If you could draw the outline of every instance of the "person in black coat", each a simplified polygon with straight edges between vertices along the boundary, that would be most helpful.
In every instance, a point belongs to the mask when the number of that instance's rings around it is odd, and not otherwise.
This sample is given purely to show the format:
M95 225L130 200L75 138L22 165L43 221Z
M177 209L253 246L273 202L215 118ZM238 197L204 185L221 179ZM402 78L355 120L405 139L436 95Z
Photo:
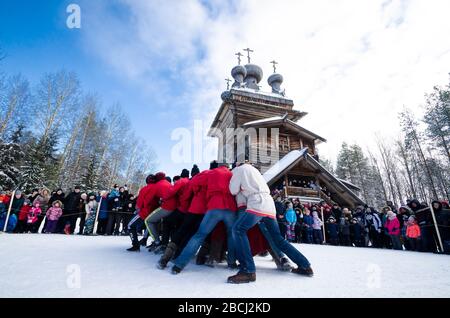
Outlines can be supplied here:
M433 201L432 203L434 210L439 232L442 242L444 250L442 251L446 254L450 254L450 210L446 202L443 203L438 201ZM438 239L436 236L436 242Z
M328 239L331 245L338 246L339 244L339 227L337 223L336 224L336 219L332 216L330 216L326 224L326 227L328 235Z
M364 245L364 234L363 236L364 231L364 227L357 218L352 218L350 224L350 230L351 242L357 247L363 247Z
M280 196L279 195L275 201L276 214L276 218L280 229L281 236L284 237L285 237L286 231L286 227L285 225L286 223L284 215L285 213L285 206L282 201Z
M123 224L122 234L125 235L129 235L128 228L128 224L132 217L136 209L136 199L133 194L129 194L128 197L125 202L123 209L123 216L122 220Z
M331 214L335 219L336 220L340 220L342 215L342 210L339 206L338 204L334 204L331 210Z
M29 199L32 204L37 197L38 195L39 197L39 190L37 189L33 189L31 194L28 196L28 200Z
M57 233L61 233L72 234L75 229L76 221L79 215L79 207L81 196L80 187L76 186L72 192L64 199L63 203L64 205L63 214L58 221L57 229Z
M424 252L437 252L437 247L436 243L434 239L435 233L433 220L430 208L421 204L417 199L412 199L408 205L414 213L414 215L419 226L421 231L421 239L420 244L419 251Z

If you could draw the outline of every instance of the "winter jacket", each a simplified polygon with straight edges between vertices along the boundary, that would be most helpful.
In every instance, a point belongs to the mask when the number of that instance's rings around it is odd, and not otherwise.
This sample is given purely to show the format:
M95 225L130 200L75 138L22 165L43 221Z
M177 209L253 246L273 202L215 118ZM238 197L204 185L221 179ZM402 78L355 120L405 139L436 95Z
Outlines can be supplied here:
M169 197L170 192L173 186L165 179L156 182L155 186L149 196L152 196L152 201L155 197L161 200L161 208L166 210L171 211L175 210L177 206L177 202L175 197ZM168 198L166 199L163 198Z
M387 233L390 235L400 235L400 223L397 218L397 217L392 218L394 219L389 219L388 217L384 225L387 230Z
M176 209L181 212L186 213L189 207L190 201L185 195L184 197L184 193L188 191L188 187L189 179L187 178L180 178L174 185L167 193L165 197L161 198L165 201L169 200L170 199L174 199L176 203Z
M236 202L234 197L230 191L230 181L233 175L233 174L226 166L222 166L211 170L206 175L206 179L207 181L206 186L207 209L208 211L218 209L226 209L236 213L237 209ZM247 199L247 209L253 208L252 202L253 198L250 198L243 192ZM238 190L234 195L235 194L240 191Z
M45 213L48 208L49 204L50 197L45 197L40 194L36 197L35 202L39 202L39 204L43 213Z
M313 222L312 226L314 230L321 230L321 228L323 224L321 220L319 219L318 214L317 212L313 212L312 215L313 213Z
M62 214L62 210L60 207L56 207L52 206L47 211L46 216L48 220L53 221L57 221L60 217Z
M372 228L373 229L379 232L381 231L382 225L381 221L377 213L372 210L371 212L366 212L364 215L364 224L366 229L369 230Z
M331 239L332 238L337 238L339 234L339 228L338 224L334 223L328 223L327 226L327 231Z
M27 205L23 205L20 210L18 218L19 221L26 221L28 217L28 213L30 212L31 208L31 206Z
M280 223L284 223L285 221L284 214L285 212L285 208L283 203L279 201L277 201L273 204L275 204L276 212L276 217L278 222Z
M207 202L206 198L207 186L203 184L203 178L205 178L205 175L209 173L209 169L194 176L189 182L187 186L186 192L184 192L181 199L186 201L190 201L190 206L189 204L188 212L194 214L205 214L207 210Z
M141 219L145 220L149 214L153 212L159 205L159 200L160 198L156 196L156 191L157 183L151 183L146 186L142 188L139 194L136 206L139 210L139 215Z
M99 214L98 219L104 219L108 218L108 197L106 196L104 197L99 197L101 196L97 197L97 200L100 204ZM100 203L100 198L101 198L101 202Z
M40 207L35 207L33 206L30 210L27 217L27 223L31 224L35 223L38 219L38 217L41 213L42 211Z
M292 209L288 209L285 214L286 221L291 224L292 224L296 223L297 219L297 216L294 210Z
M364 229L362 225L358 222L356 223L354 223L350 224L350 230L351 236L352 236L354 240L360 240L362 237L363 231Z
M303 220L303 224L307 227L312 228L314 221L313 217L310 215L304 215Z
M9 203L11 198L9 198L11 197L5 194L0 194L0 203L2 203L6 206L8 206Z
M233 169L229 187L231 194L236 195L241 192L247 200L247 212L262 216L269 217L275 219L276 217L276 208L273 199L270 194L270 190L263 176L256 168L249 164L243 164ZM292 212L295 218L295 215L294 209ZM289 223L296 223L294 221Z
M72 192L65 198L64 203L64 207L65 213L70 213L77 212L79 209L79 205L81 198L81 193Z
M18 215L25 201L25 199L23 195L18 199L14 195L13 199L11 207L11 212L9 213L13 214Z
M409 225L407 226L406 235L408 238L412 238L417 239L421 234L420 227L416 224L412 224L414 225Z
M85 211L88 215L93 214L95 214L97 212L98 204L95 200L94 201L90 201L85 204Z
M341 223L339 227L340 227L340 231L343 236L349 236L350 234L350 225L348 221L344 218L343 222Z

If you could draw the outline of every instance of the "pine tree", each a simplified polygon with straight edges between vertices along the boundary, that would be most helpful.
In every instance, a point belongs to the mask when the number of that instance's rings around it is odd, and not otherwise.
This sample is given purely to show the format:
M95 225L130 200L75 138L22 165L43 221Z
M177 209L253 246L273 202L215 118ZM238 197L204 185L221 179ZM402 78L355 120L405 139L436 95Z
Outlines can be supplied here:
M435 144L439 147L442 153L446 158L449 164L448 167L450 167L450 84L443 88L436 86L431 94L427 95L426 101L425 114L423 120L427 124L426 132L428 137L433 140Z
M4 143L0 142L0 186L5 189L13 189L17 186L20 176L20 167L19 165L24 156L24 154L20 147L17 143Z
M98 189L98 179L97 170L98 160L95 153L91 155L88 166L87 165L86 172L83 174L80 185L85 189L89 191L92 191Z
M24 162L21 168L20 185L23 189L28 190L38 187L39 188L43 187L52 188L56 186L57 180L57 159L56 150L57 138L55 133L51 133L46 139L41 138L37 141L33 140L25 146L26 152Z

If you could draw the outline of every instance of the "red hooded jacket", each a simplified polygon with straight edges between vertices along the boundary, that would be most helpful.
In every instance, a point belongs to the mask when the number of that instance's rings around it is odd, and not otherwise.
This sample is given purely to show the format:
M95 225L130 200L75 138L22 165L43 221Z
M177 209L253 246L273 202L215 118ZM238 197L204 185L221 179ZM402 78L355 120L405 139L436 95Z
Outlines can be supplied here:
M155 197L154 194L156 186L157 185L153 183L149 183L151 184L148 184L139 191L139 195L136 204L136 208L139 209L139 215L142 219L146 220L144 219L159 206L159 198Z
M197 214L205 214L207 209L206 203L206 184L205 186L207 180L205 180L207 173L209 173L209 169L196 175L191 179L187 185L186 190L181 197L181 201L190 202L189 208L188 209L188 213Z
M226 166L222 166L215 169L209 171L207 175L207 210L222 209L228 209L236 213L237 209L235 197L230 193L229 186L232 175L232 173Z
M169 191L167 197L163 198L163 200L168 200L172 198L175 198L176 202L176 206L179 211L183 213L186 213L189 207L190 202L190 198L185 198L187 197L183 194L188 191L189 178L180 178L175 184Z
M162 180L158 181L156 184L156 190L154 195L155 195L162 200L161 207L161 208L166 210L171 211L175 210L177 206L177 202L176 197L172 196L173 197L169 197L173 187L171 183L165 179Z

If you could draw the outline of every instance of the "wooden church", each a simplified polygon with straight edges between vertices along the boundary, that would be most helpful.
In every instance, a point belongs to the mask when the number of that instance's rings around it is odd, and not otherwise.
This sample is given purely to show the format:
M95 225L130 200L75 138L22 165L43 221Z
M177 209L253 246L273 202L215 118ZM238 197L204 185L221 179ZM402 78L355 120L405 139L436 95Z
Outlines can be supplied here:
M250 56L248 55L248 64L240 65L241 54L237 52L238 58L238 65L233 68L231 72L234 82L222 95L222 103L214 119L208 136L219 138L219 151L218 160L229 162L249 160L260 170L270 187L282 190L287 197L297 197L303 202L317 203L323 200L330 204L337 203L342 206L351 208L365 203L356 195L360 189L350 183L335 177L320 164L318 158L317 145L327 141L322 137L302 127L298 123L307 113L294 109L293 100L286 98L284 90L280 87L283 81L283 75L276 73L276 62L272 60L274 71L268 78L268 84L272 87L272 92L262 92L259 85L264 73L260 66L250 63ZM252 51L247 49L248 54Z

